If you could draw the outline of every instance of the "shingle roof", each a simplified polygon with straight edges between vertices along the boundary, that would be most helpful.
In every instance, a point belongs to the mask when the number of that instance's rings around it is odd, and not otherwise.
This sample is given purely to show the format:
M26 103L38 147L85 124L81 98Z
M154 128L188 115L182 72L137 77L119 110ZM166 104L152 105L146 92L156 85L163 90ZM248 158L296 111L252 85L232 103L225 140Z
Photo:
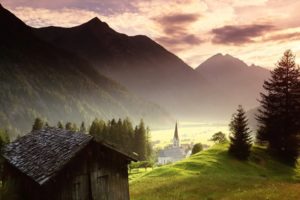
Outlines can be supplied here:
M20 138L6 146L3 151L3 156L9 163L41 185L42 185L53 177L64 166L81 150L89 144L93 137L87 134L55 128L48 128L38 131L34 131Z

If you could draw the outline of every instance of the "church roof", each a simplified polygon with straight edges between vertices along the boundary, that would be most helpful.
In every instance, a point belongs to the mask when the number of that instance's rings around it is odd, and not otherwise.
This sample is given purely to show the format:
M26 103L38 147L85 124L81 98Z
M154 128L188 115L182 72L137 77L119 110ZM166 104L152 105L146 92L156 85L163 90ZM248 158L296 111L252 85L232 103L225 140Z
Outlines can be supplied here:
M159 157L168 157L180 159L185 157L185 153L183 149L179 147L174 147L172 148L168 148L160 151L159 153Z

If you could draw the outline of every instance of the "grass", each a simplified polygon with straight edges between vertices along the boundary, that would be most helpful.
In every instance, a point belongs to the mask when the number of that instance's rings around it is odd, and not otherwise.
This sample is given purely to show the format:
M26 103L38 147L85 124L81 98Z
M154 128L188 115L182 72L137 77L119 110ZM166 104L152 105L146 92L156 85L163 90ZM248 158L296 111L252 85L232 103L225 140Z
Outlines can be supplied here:
M300 199L300 168L295 169L285 165L271 158L262 148L254 147L251 155L248 161L241 162L228 155L226 145L216 145L209 149L177 163L157 168L148 172L141 172L132 176L131 175L130 186L131 199L136 200L161 200L165 199L176 200L195 200L203 199L212 200L216 199L233 200L241 199L250 200L257 199L270 200L274 199L287 200L296 200Z

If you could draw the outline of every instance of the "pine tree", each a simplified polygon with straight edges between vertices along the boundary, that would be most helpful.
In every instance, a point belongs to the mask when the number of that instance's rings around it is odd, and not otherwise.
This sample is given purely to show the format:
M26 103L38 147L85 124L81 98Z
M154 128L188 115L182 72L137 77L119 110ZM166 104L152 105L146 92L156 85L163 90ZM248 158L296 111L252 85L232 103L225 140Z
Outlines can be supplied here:
M80 132L81 132L85 133L86 131L85 123L83 122L82 121L80 128Z
M60 120L57 125L58 128L63 129L64 128L62 122Z
M147 148L146 143L147 139L145 126L143 120L141 120L139 126L138 125L135 129L135 152L138 153L139 160L143 161L146 160L147 156Z
M298 67L295 63L295 57L291 51L287 50L277 64L275 69L271 73L271 78L267 81L265 81L263 86L266 92L261 94L261 108L257 117L257 119L260 125L257 135L257 140L260 142L265 142L268 144L268 148L273 155L292 165L295 165L299 152L299 141L300 103L300 89L299 84L300 72Z
M134 130L131 122L129 118L127 116L127 119L126 117L124 121L123 119L123 128L121 129L125 130L124 143L125 141L124 148L125 148L131 151L132 151L135 144L134 143Z
M7 130L0 130L0 154L2 155L2 151L4 146L10 142L9 134L8 134ZM4 176L3 172L4 168L3 169L4 160L2 156L1 155L0 160L0 181L4 180L3 179L3 174Z
M246 160L249 156L250 155L251 141L250 132L248 127L247 120L245 114L245 112L241 105L240 105L237 110L237 111L233 116L232 120L229 126L231 131L230 142L229 153L237 158L241 160Z
M74 131L78 131L79 130L76 123L72 123L72 129L70 130Z
M33 125L32 130L33 131L40 130L44 127L44 123L42 119L38 118L36 118Z
M67 130L71 130L70 131L74 128L73 127L71 122L67 122L65 126L66 131Z
M153 148L151 142L150 128L148 126L146 129L146 145L145 143L146 147L146 159L149 160L150 160L150 159L152 156L153 152Z

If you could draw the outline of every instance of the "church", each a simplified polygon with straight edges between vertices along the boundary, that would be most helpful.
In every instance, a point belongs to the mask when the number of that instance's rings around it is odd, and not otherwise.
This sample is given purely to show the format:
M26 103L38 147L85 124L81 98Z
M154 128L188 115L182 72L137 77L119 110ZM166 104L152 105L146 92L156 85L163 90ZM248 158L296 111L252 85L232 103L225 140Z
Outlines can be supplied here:
M163 165L167 164L181 160L186 157L186 155L185 150L181 147L178 132L178 127L176 122L175 129L175 130L173 138L173 143L171 146L167 147L159 152L158 160L158 164Z

